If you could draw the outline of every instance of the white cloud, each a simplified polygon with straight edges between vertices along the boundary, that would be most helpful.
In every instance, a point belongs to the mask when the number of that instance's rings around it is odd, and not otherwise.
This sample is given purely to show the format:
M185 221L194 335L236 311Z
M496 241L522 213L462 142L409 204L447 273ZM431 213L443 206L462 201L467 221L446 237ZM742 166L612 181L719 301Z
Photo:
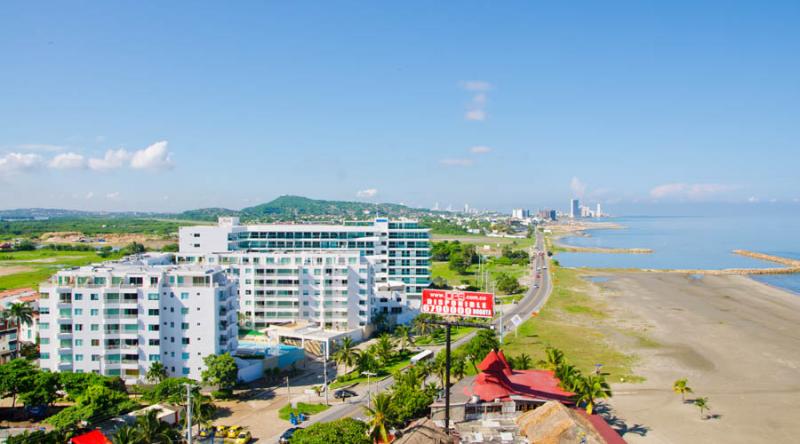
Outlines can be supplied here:
M90 158L88 161L89 168L93 170L103 171L120 168L126 165L132 155L126 150L121 148L116 150L107 150L103 158Z
M106 194L106 198L109 199L117 199L120 195L120 193L118 192L111 192Z
M759 202L759 198L755 197L756 196L752 196L747 199L748 204L749 203L757 203Z
M447 166L452 166L465 167L473 165L473 160L465 158L446 158L440 160L440 164Z
M486 119L487 115L485 111L480 109L474 109L466 111L465 115L465 119L471 121L483 121Z
M650 192L650 196L655 199L676 199L691 200L695 201L708 199L737 189L737 186L721 184L704 184L670 183L654 187Z
M473 81L462 81L460 84L464 90L472 92L473 94L465 112L464 119L471 121L485 121L488 115L485 109L488 97L486 92L492 89L492 85L488 82L475 80Z
M586 184L582 182L579 178L573 177L570 182L570 186L573 196L579 198L583 198L586 192L587 187Z
M83 155L71 152L70 152L57 155L51 159L48 165L50 168L61 169L81 169L86 167L86 161Z
M374 188L370 188L368 189L360 190L356 192L357 197L364 198L371 198L376 196L378 192L378 190Z
M146 149L139 150L134 152L131 159L131 167L135 169L160 170L169 169L174 166L171 158L172 154L167 149L168 141L160 141L150 145Z
M489 82L483 81L478 81L474 80L472 81L462 81L461 84L462 88L468 91L484 92L489 90L493 87Z
M38 167L43 163L43 159L39 154L13 152L0 156L0 174L20 172L30 170Z
M90 191L85 195L85 199L87 199L88 200L93 198L95 194L93 193L95 192Z
M483 154L488 153L492 151L492 148L487 146L474 146L470 148L470 152L476 154Z

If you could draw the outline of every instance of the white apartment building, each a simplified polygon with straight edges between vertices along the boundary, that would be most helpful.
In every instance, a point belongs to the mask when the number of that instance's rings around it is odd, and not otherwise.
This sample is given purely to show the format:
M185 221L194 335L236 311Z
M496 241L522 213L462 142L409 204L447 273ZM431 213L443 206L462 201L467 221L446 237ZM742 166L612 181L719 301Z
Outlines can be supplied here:
M236 217L220 218L217 226L193 226L179 228L179 257L186 262L198 262L207 254L242 251L251 253L276 252L335 251L356 250L366 257L373 259L376 283L402 282L406 296L410 302L418 304L423 290L430 285L430 230L419 226L416 220L389 220L385 218L377 218L371 221L358 221L341 224L268 224L242 225Z
M307 322L328 330L364 330L382 312L390 322L408 322L414 312L407 307L402 281L391 285L376 282L376 267L373 258L366 257L357 250L332 251L270 252L237 252L192 256L191 260L196 260L211 265L220 265L237 278L239 285L239 305L245 327L261 330L274 323ZM179 254L176 259L181 264L190 259Z
M119 376L128 382L142 381L152 362L162 362L170 376L185 376L199 380L204 367L203 358L209 355L235 351L237 347L237 283L218 266L204 265L168 265L169 256L147 256L60 271L40 286L40 367L54 371L95 372L111 376Z

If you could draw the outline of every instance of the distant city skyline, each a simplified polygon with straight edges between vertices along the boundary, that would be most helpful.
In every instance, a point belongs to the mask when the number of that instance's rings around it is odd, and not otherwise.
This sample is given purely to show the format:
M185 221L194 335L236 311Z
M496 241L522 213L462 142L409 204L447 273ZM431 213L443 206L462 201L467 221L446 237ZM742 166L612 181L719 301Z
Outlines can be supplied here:
M207 207L243 208L287 194L323 199L402 203L428 209L434 204L508 211L517 207L565 209L570 198L600 205L612 215L626 208L657 208L708 203L750 203L800 205L800 176L797 171L800 136L800 63L791 54L800 53L800 8L796 2L726 3L723 20L714 5L644 4L531 4L527 2L432 4L412 1L377 5L323 2L314 6L278 2L193 5L150 3L10 3L0 18L0 91L4 106L0 107L0 208L39 207L95 210L178 211Z

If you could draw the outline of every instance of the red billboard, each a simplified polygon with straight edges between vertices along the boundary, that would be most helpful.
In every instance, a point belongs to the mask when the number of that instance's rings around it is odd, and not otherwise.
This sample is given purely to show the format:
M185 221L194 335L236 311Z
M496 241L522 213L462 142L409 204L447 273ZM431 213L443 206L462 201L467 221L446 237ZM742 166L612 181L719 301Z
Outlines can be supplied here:
M491 293L469 292L450 290L424 289L422 296L421 312L445 316L492 318L494 314L494 295Z

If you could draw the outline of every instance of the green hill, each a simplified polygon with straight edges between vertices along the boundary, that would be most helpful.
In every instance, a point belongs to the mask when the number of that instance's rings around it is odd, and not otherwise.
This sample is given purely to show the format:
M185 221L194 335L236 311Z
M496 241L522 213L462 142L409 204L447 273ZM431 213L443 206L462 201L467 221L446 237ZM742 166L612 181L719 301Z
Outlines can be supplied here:
M414 213L426 210L415 210L402 205L383 203L379 204L359 202L317 200L304 197L287 195L279 197L270 202L242 209L239 215L244 219L257 219L267 217L291 217L314 216L361 217L368 215L397 215Z

